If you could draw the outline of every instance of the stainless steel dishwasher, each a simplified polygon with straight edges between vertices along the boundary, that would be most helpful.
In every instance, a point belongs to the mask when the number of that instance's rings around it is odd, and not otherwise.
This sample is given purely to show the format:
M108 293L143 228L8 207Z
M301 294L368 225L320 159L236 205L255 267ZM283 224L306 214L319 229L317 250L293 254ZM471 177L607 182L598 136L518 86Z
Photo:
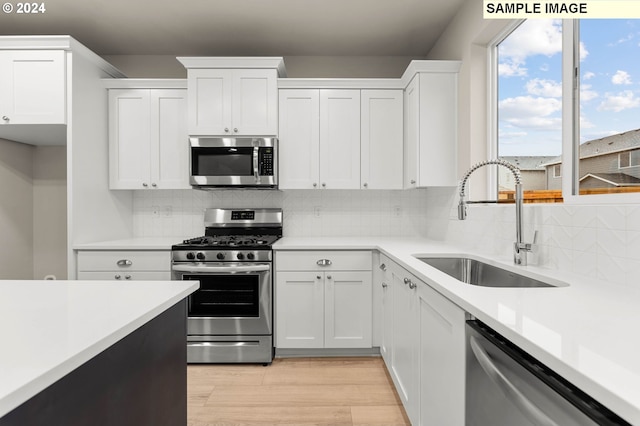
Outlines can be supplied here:
M622 419L493 330L478 320L469 320L466 327L468 342L466 384L466 426L521 426L536 425L553 426L630 425Z

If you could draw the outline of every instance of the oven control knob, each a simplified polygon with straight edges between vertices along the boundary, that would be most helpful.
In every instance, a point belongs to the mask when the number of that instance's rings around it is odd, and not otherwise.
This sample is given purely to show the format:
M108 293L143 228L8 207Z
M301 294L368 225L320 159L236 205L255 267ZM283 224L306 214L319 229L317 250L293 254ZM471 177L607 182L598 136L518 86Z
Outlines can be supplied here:
M248 253L247 255L247 259L252 260L256 257L255 256L254 253Z
M218 258L216 259L223 260L225 257L224 253L218 253L216 257Z
M237 259L239 260L243 260L244 258L244 254L242 253L238 253L237 255Z
M192 252L188 252L190 253L187 253L186 257L188 260L192 260L195 259L195 254Z
M205 258L205 254L201 252L198 252L196 256L198 260L204 260Z

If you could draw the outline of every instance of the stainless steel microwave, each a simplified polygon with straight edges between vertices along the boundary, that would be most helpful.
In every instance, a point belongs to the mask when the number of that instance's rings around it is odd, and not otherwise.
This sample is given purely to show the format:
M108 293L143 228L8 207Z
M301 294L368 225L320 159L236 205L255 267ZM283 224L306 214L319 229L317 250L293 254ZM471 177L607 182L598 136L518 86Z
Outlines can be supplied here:
M203 137L190 137L190 182L193 187L204 189L229 188L255 188L276 189L278 184L277 174L278 168L277 138L225 138Z

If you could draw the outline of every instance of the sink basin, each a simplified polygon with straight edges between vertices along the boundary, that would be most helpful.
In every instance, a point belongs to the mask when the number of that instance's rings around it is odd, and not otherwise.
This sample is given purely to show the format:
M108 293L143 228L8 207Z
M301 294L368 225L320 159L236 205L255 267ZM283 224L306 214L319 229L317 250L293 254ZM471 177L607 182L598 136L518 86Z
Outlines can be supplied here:
M568 285L568 284L554 280L547 279L541 280L533 278L496 266L468 257L434 257L414 256L419 260L441 271L462 282L472 285L487 287L522 288L545 287L559 287Z

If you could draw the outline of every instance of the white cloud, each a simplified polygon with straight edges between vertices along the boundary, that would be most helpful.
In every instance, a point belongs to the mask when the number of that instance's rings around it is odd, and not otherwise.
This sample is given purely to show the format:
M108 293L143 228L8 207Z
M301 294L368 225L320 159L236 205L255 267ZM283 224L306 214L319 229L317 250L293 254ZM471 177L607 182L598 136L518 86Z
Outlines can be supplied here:
M499 45L498 50L500 59L499 70L500 76L523 76L527 75L527 68L524 67L527 57L535 55L545 55L550 57L562 51L562 25L561 20L534 19L530 20L526 20Z
M580 87L580 101L583 102L587 102L599 97L598 93L595 91L591 90L592 86L587 84L582 84Z
M613 84L620 85L628 85L632 84L630 75L625 71L619 70L617 70L616 74L612 77L611 81Z
M580 61L583 61L589 54L589 53L584 44L585 43L581 41L579 44L579 47Z
M632 91L625 91L617 94L613 94L607 93L605 96L605 100L598 106L598 110L603 111L610 111L619 112L628 109L635 108L640 106L640 98L636 97Z
M505 99L499 102L500 120L519 128L527 128L539 130L544 130L557 129L561 128L561 118L551 116L555 113L561 110L562 104L560 100L553 98L526 96L520 96L518 97Z
M502 143L511 139L519 139L528 135L527 132L520 132L512 131L514 132L501 131L499 134L499 138Z
M583 80L588 80L594 77L595 77L595 73L591 72L585 72L583 76Z
M547 97L562 98L562 87L561 83L552 80L540 79L536 78L536 79L529 80L526 84L526 89L529 94Z

